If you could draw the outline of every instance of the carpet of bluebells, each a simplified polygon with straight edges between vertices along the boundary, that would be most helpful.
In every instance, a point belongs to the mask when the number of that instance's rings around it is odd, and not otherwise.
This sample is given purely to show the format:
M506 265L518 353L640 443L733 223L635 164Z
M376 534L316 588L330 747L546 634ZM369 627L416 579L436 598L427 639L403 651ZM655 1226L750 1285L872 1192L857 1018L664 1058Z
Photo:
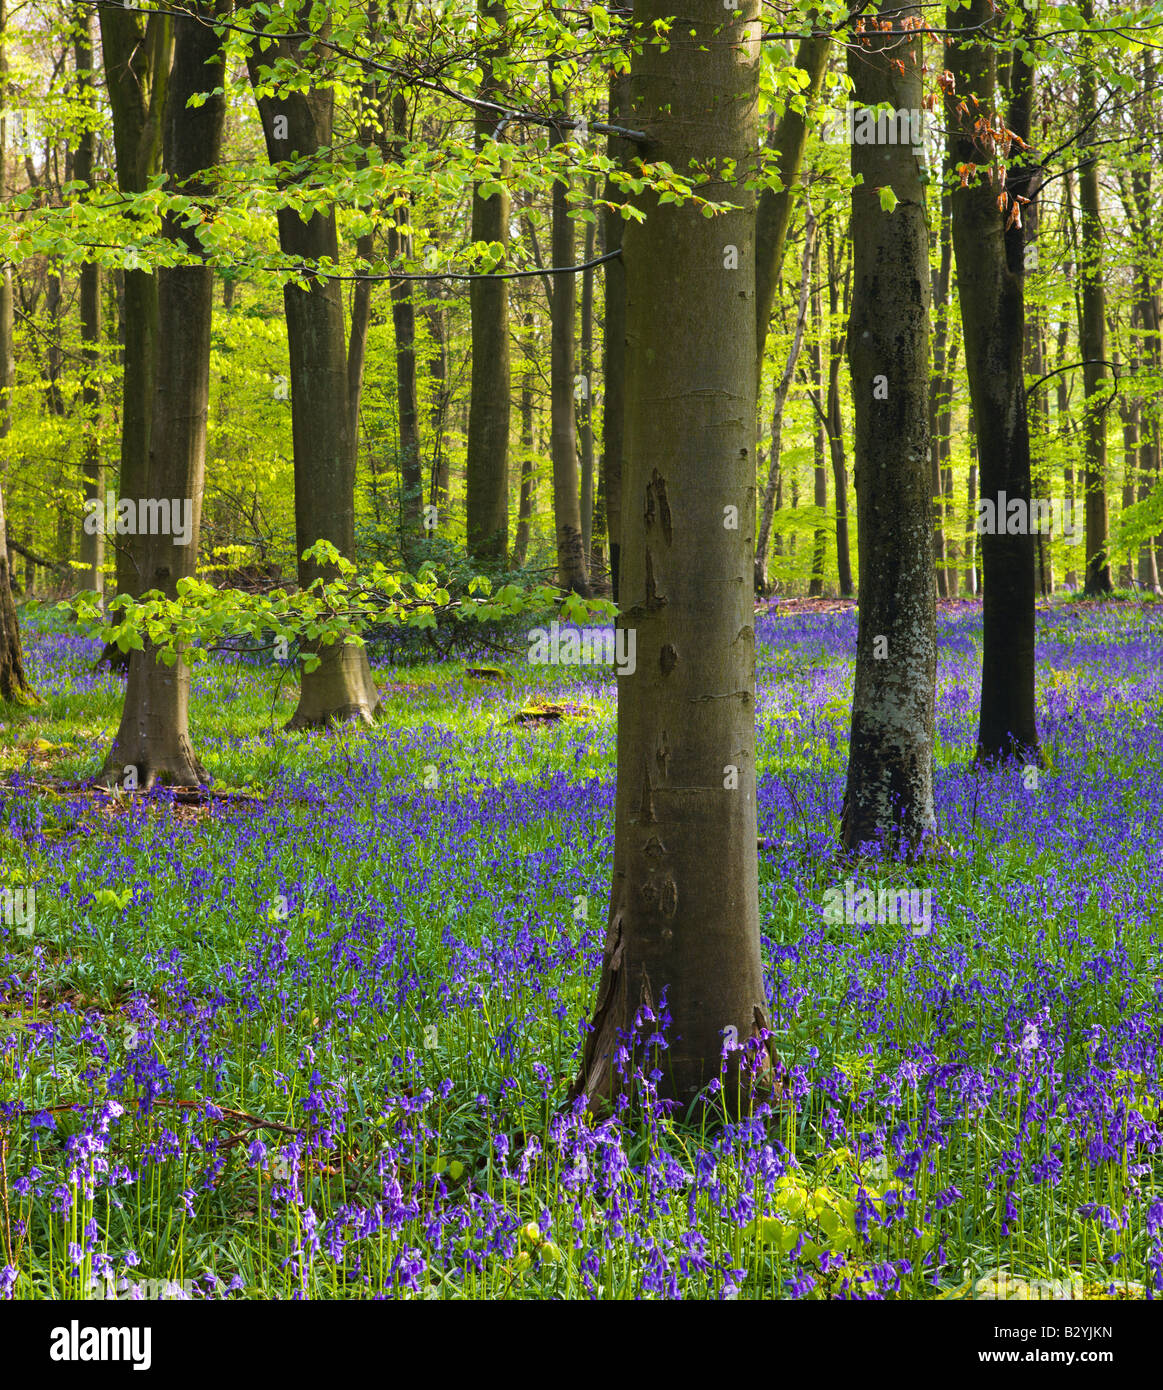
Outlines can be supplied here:
M474 678L462 663L379 668L387 717L373 730L287 735L294 678L252 660L214 659L195 674L193 741L215 781L244 795L203 807L84 791L116 729L122 683L92 669L97 647L42 617L26 633L30 673L44 705L0 723L0 870L8 886L35 887L35 929L0 925L0 1298L144 1296L307 1298L966 1298L1004 1295L1008 1279L1109 1297L1153 1297L1162 1287L1160 903L1163 899L1163 607L1057 603L1038 612L1038 706L1045 767L973 770L982 613L970 602L941 607L936 792L942 851L925 864L844 859L836 848L856 636L855 611L758 618L762 933L769 1012L791 1100L716 1130L671 1113L646 1090L642 1110L592 1119L563 1107L597 982L613 839L614 681L608 670L529 668L518 649L503 680ZM932 889L932 931L828 922L823 895L846 884ZM538 699L567 704L565 718L515 722Z

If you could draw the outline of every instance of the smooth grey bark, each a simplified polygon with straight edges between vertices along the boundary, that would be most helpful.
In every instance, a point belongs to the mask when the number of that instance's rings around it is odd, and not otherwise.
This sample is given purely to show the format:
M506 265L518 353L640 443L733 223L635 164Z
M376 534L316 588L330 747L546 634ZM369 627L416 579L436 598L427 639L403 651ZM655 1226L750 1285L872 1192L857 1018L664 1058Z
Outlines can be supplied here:
M483 560L504 561L508 551L508 464L511 403L509 333L508 284L506 280L475 280L469 285L472 345L469 422L466 459L467 501L467 547L471 556ZM495 190L486 198L477 183L472 192L471 230L473 242L498 243L508 249L510 215L508 190ZM504 61L508 53L505 29L508 21L505 0L478 0L478 14L499 26L482 51L481 99L502 103L505 91L494 75L494 59ZM500 118L488 112L478 113L474 121L476 148L480 150L496 137ZM503 261L492 268L503 269Z
M826 419L836 501L836 547L839 589L841 597L850 597L853 592L849 537L848 485L842 413L840 371L846 354L847 322L850 306L852 260L844 242L840 242L844 263L842 287L833 238L830 233L827 239L829 278L829 362Z
M1120 419L1122 427L1124 471L1121 501L1124 511L1136 501L1136 478L1138 470L1141 424L1141 404L1136 396L1120 399ZM1125 588L1131 588L1135 579L1135 568L1129 555L1120 567L1120 585ZM1127 372L1130 378L1135 379L1142 367L1137 355L1130 355L1127 364ZM1117 353L1114 359L1115 370L1120 367Z
M976 455L972 454L967 476L967 520L965 538L965 586L968 596L974 596L978 593L976 547L977 479L978 473Z
M354 497L356 453L341 283L332 279L312 278L304 290L289 282L284 288L284 308L287 321L294 462L297 565L300 588L333 576L330 569L302 556L317 540L329 541L347 559L354 556ZM372 723L380 705L365 648L338 643L316 648L322 662L314 671L302 671L299 700L288 727L311 730L349 721ZM275 166L332 145L335 92L323 81L306 90L256 96L269 158ZM317 211L305 222L294 208L280 208L277 215L281 251L305 262L326 258L339 262L338 236L334 211ZM301 40L282 37L261 53L257 48L248 55L248 67L256 95L263 88L263 72L280 59L304 63Z
M3 491L8 462L7 438L10 432L12 391L15 383L13 282L11 264L5 263L0 268L0 700L15 703L29 703L35 698L27 679L19 624L12 587ZM7 189L7 0L0 0L0 204L7 197Z
M1107 409L1110 403L1106 357L1106 300L1103 263L1103 238L1097 153L1088 153L1079 164L1080 305L1079 340L1084 384L1085 530L1086 564L1084 592L1092 597L1113 591L1108 550L1107 455ZM1085 149L1096 150L1097 83L1092 38L1083 40L1079 77L1079 121L1086 129L1079 142ZM1094 0L1083 0L1081 15L1088 25L1094 25Z
M609 542L609 561L612 595L615 602L619 601L622 507L621 469L624 433L626 328L625 271L621 256L604 263L603 402L603 438L601 468ZM609 121L618 124L629 107L629 75L616 73L611 76L609 90ZM625 223L619 212L605 208L602 213L604 252L610 254L622 247ZM626 166L634 153L630 143L612 134L608 140L608 156L617 163ZM613 183L608 181L604 198L609 202L619 201Z
M847 344L853 384L859 555L859 627L850 745L841 826L841 842L851 851L869 842L916 855L936 828L932 777L936 654L928 425L930 280L924 190L913 148L907 144L852 144L851 170L861 181L852 191L853 299ZM922 15L919 3L898 8L895 0L880 0L880 29L849 49L848 64L856 107L921 108L920 45L901 25ZM899 201L891 212L883 209L876 189L890 186Z
M346 359L348 426L350 445L358 467L361 426L361 408L368 335L370 327L373 281L368 278L355 281L353 288ZM376 122L383 119L383 108L375 80L371 74L365 74L356 106L358 137L361 147L360 163L366 167L369 151L381 133ZM365 232L356 241L357 266L370 266L374 255L375 237L373 232ZM370 0L367 13L369 43L374 45L380 38L380 12L378 0Z
M978 441L980 495L996 507L1002 493L1028 510L1031 497L1030 449L1025 392L1024 228L999 187L986 173L995 152L992 140L981 135L972 111L993 108L1002 98L996 49L990 44L953 35L946 40L945 65L956 81L946 92L947 160L952 172L976 165L977 175L965 174L952 191L952 233L967 373ZM979 539L983 578L983 644L981 701L976 753L977 759L1039 761L1035 706L1035 542L1028 525L1015 535L997 523ZM1012 61L1014 83L1009 116L1029 133L1033 81L1015 51ZM948 9L948 28L966 26L974 36L987 28L993 12L991 0L971 0L968 9ZM1008 195L1035 198L1041 180L1037 163L1015 158L1007 183Z
M828 443L825 417L817 415L813 438L814 460L813 485L813 502L823 515L827 507L827 457ZM810 351L816 399L824 394L822 301L818 273L813 278L812 297L812 310L814 330ZM826 531L821 525L814 530L809 596L823 595L826 555Z
M145 497L179 499L190 506L191 521L188 545L175 544L173 535L156 533L139 537L143 592L157 590L173 600L180 580L196 573L205 466L214 270L209 264L168 267L158 270L158 352ZM143 650L131 652L126 693L119 729L98 779L104 784L145 789L157 783L182 786L203 785L209 780L190 742L188 720L189 670L181 656L172 666L159 660L147 638ZM222 88L226 64L221 39L208 21L225 10L229 0L220 0L219 6L199 5L196 17L175 18L173 60L163 121L163 161L168 186L194 196L210 191L197 175L219 163L226 109ZM169 215L164 223L167 236L197 255L204 250L194 228L183 225L184 217ZM190 97L209 93L201 106L189 107Z
M84 362L82 404L85 415L83 470L86 500L99 502L99 512L103 512L105 487L104 466L100 450L100 416L101 394L96 380L102 324L100 269L96 262L86 262L81 267L79 288L82 352ZM92 80L95 16L91 8L82 4L75 15L74 54L82 100L90 107L94 101ZM81 530L82 587L103 593L104 535L102 527L91 531ZM81 132L74 158L74 178L92 186L95 148L95 131L90 127Z
M779 121L768 131L768 147L777 151L776 166L781 185L779 191L766 187L759 194L756 211L756 302L757 374L762 372L767 335L779 281L793 199L807 143L808 125L821 85L831 43L831 35L822 31L802 38L797 48L794 66L807 75L807 84L800 94L803 100L803 111L797 109L797 103L789 100Z
M818 224L809 206L805 221L805 233L796 316L791 342L782 372L774 386L771 424L770 469L763 496L761 515L755 547L754 585L757 595L768 592L767 553L777 500L781 501L781 445L783 414L802 345L807 317Z
M586 553L583 546L574 406L575 330L575 287L572 273L548 276L550 292L551 348L551 454L553 471L555 528L559 586L588 598L591 594ZM571 266L575 261L575 239L566 183L560 177L552 187L551 267ZM567 127L557 123L550 128L550 145L559 146L570 137ZM564 93L558 103L561 117L569 115Z
M593 427L593 301L594 269L590 268L582 272L580 355L581 392L577 402L577 426L580 460L580 514L583 550L587 558L587 567L591 566L594 532L595 480ZM596 224L588 221L583 244L583 264L595 259Z
M1141 357L1155 381L1163 377L1163 342L1160 337L1163 326L1159 292L1154 287L1149 271L1145 267L1139 276L1137 309ZM1137 500L1143 501L1159 483L1163 458L1163 424L1160 413L1160 403L1157 397L1141 404ZM1138 577L1140 586L1156 594L1160 593L1160 575L1156 552L1157 538L1155 543L1149 541L1142 547L1139 558Z
M346 361L346 376L348 419L348 430L352 450L358 462L361 427L361 409L368 334L371 322L372 280L357 280L353 289ZM370 264L374 251L374 238L370 233L358 238L356 246L357 263L362 265Z
M125 193L141 193L162 165L162 124L174 46L173 17L165 13L154 13L145 18L131 9L109 5L98 8L105 81L112 114L118 188ZM144 270L124 271L124 340L119 495L136 499L146 495L157 350L159 278ZM133 596L141 592L143 573L137 537L123 536L115 539L116 594ZM119 669L128 669L128 658L110 646L100 660Z
M11 582L8 542L4 508L3 485L0 480L0 701L25 704L34 702L35 698L26 674L20 629ZM5 391L0 387L0 446L7 431L8 415ZM4 343L0 333L0 349ZM4 310L0 304L0 316Z
M646 41L632 59L632 121L647 134L649 155L685 172L693 162L716 169L704 195L738 204L740 209L707 220L693 204L661 205L646 191L640 198L646 222L626 226L627 349L621 625L636 632L637 668L620 681L613 879L598 999L574 1091L592 1103L633 1086L614 1065L617 1050L643 1005L657 1013L665 993L668 1049L659 1056L661 1094L688 1107L720 1073L725 1031L743 1043L762 1037L754 1052L765 1077L771 1069L759 938L755 782L753 567L755 449L754 214L746 180L754 175L759 47L740 41L756 30L756 0L727 12L719 0L691 0L666 49ZM638 0L633 21L640 35L674 10L670 0ZM727 1092L734 1106L741 1051L728 1053Z
M429 500L441 516L447 508L449 499L448 455L445 446L445 418L448 402L448 355L446 313L443 303L425 306L424 315L431 342L430 355L428 360L429 376L433 389L429 420L433 442Z
M401 484L400 503L401 552L405 565L411 565L423 534L423 486L420 450L416 363L415 299L411 281L396 279L391 282L391 298L395 348ZM393 263L409 254L411 241L408 208L396 209L395 224L389 232L389 254ZM406 94L397 88L391 102L392 150L399 155L408 133L408 109Z
M1159 336L1163 324L1158 287L1159 236L1156 226L1156 196L1150 136L1158 120L1158 84L1154 56L1149 48L1141 54L1140 84L1143 100L1136 102L1131 113L1132 122L1145 147L1129 171L1118 170L1118 182L1123 208L1134 237L1134 303L1132 309L1132 338L1141 369L1153 381L1163 375L1163 346ZM1158 398L1140 394L1137 398L1139 419L1136 501L1144 501L1159 482L1161 456L1160 406ZM1136 576L1140 587L1155 594L1161 590L1156 544L1149 540L1139 550Z
M950 292L952 265L952 200L947 192L941 199L941 213L938 231L939 263L932 271L932 291L934 320L932 373L930 383L930 460L934 518L934 545L937 591L941 598L950 597L951 589L944 517L944 493L942 471L942 418L948 419L948 402L952 389L952 374L948 371L949 344Z
M513 556L514 568L523 568L526 562L533 513L536 481L534 469L535 453L533 382L535 367L532 338L533 312L526 312L523 318L523 333L525 337L525 367L521 377L520 414L520 484L517 525Z
M1027 379L1032 383L1041 380L1045 373L1044 327L1041 310L1035 307L1028 316L1026 342L1025 370ZM1040 533L1035 538L1035 588L1038 595L1048 597L1052 594L1053 578L1048 536ZM1031 440L1044 439L1048 428L1044 386L1030 394L1027 407ZM1035 496L1048 498L1052 491L1050 473L1043 451L1031 455L1032 492ZM1031 241L1036 238L1036 221L1031 226ZM1034 202L1029 210L1037 210Z

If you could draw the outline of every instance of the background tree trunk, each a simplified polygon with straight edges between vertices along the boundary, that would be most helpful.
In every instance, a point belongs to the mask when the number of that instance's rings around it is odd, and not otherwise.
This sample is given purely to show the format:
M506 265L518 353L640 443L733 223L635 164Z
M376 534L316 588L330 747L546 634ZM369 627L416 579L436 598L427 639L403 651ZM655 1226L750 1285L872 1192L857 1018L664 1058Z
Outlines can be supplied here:
M764 187L759 196L756 211L756 291L757 373L762 373L767 335L780 276L794 192L807 143L808 125L827 63L831 39L828 33L815 33L799 40L794 66L807 75L807 86L800 92L805 106L802 112L789 100L779 121L769 133L768 146L777 152L776 165L781 185L779 191Z
M1075 501L1075 471L1072 459L1072 441L1073 429L1069 411L1070 395L1069 375L1063 369L1068 366L1067 351L1069 335L1069 327L1064 310L1055 341L1055 368L1058 372L1055 389L1056 409L1056 429L1063 458L1063 486L1065 499L1073 509ZM1063 582L1073 591L1077 584L1077 574L1068 563ZM1073 263L1067 262L1063 268L1064 278L1069 282L1073 275ZM1067 180L1067 198L1069 198L1069 180Z
M551 290L551 447L554 487L554 507L559 586L588 598L591 594L582 535L574 409L574 320L575 294L573 273L548 276ZM567 185L560 180L554 183L552 194L551 266L566 267L575 264L575 241L567 197ZM568 138L567 127L555 124L551 129L551 143L558 146ZM561 116L569 115L562 96Z
M520 418L521 422L520 485L516 538L513 557L514 568L523 568L526 562L534 504L535 483L534 460L535 452L533 383L536 367L532 342L533 312L526 312L523 321L523 330L528 344L524 369L521 380Z
M853 383L859 554L859 629L849 756L840 839L849 851L871 841L916 852L935 827L932 773L936 650L928 428L930 284L924 190L911 145L852 144L852 172L863 180L852 192L854 287L847 345ZM880 0L881 31L849 50L848 67L856 106L920 110L921 88L918 41L902 36L901 22L921 16L919 3L897 8L896 0ZM891 213L882 208L876 189L889 186L899 200Z
M841 405L840 374L846 352L847 320L850 309L851 276L852 262L846 249L841 249L844 268L842 289L839 267L835 254L833 240L830 234L828 240L829 286L829 367L826 415L836 503L836 543L839 589L842 597L850 597L853 593L849 538L848 501L848 486Z
M424 312L432 344L429 360L429 375L432 385L433 397L430 412L430 424L433 440L433 447L429 494L430 502L442 516L447 510L449 499L448 455L445 446L445 420L448 403L448 349L445 305L439 304L427 306Z
M127 193L142 192L161 167L162 120L173 57L173 18L165 13L150 14L144 22L136 11L104 5L98 11L106 88L112 113L118 188ZM136 500L146 495L157 348L159 277L141 269L124 271L124 340L119 495ZM115 539L116 594L133 597L141 592L142 570L136 536L120 536ZM107 647L99 660L115 669L128 670L128 656L114 647Z
M169 533L138 536L144 562L143 591L157 589L173 600L180 580L196 573L205 462L214 271L210 265L186 265L158 270L158 354L148 473L143 496L189 502L191 519L188 545L179 545ZM191 747L188 725L189 668L181 657L171 666L156 657L147 639L144 650L131 653L126 696L119 728L99 778L103 782L147 788L157 783L185 786L206 784L208 776ZM175 19L174 57L164 118L163 157L169 185L192 195L209 190L194 176L219 162L226 109L222 88L226 66L221 41L207 20L222 11L207 5L198 7L199 18ZM196 254L203 250L195 230L180 217L167 218L166 234ZM191 109L187 103L194 94L213 93L200 106Z
M396 279L391 282L391 299L395 346L399 432L401 553L405 566L411 566L422 535L423 483L421 470L416 372L414 295L411 280ZM394 210L395 225L389 233L389 254L393 263L409 255L411 239L407 206ZM391 122L394 140L391 148L399 151L408 134L407 98L402 90L393 93L391 105Z
M82 400L85 417L83 470L85 499L98 501L98 514L104 515L105 490L104 467L100 449L100 391L96 378L100 359L101 317L100 273L96 262L86 262L81 266L79 294L84 366ZM95 15L88 6L80 5L75 15L74 54L82 101L91 109L95 104L93 86L93 41ZM91 531L81 530L81 587L103 593L104 533L102 527ZM80 134L74 160L74 178L92 186L96 132L88 125Z
M305 290L289 283L283 288L288 337L295 481L296 544L299 585L306 589L316 578L331 578L330 568L302 559L303 552L320 540L330 541L347 559L354 556L354 497L356 452L350 399L341 284L337 280L313 279ZM341 721L373 722L379 703L366 652L363 647L335 644L317 648L322 662L314 671L302 671L299 701L288 728L323 728ZM307 91L257 97L270 160L276 165L332 144L334 90L320 83ZM315 213L306 223L293 208L278 210L280 245L283 253L304 261L326 258L339 262L338 238L334 211ZM256 94L262 87L262 70L279 58L303 62L299 41L282 38L264 53L255 49L247 59Z
M510 419L510 366L507 280L475 280L470 283L471 335L471 389L466 463L467 491L467 545L470 555L483 560L504 561L508 552L508 462ZM472 240L499 243L507 249L509 242L509 194L503 189L483 198L479 184L474 186L472 197ZM493 20L501 32L483 49L481 99L498 102L503 99L503 87L494 77L492 58L505 59L507 13L504 0L477 0L482 21ZM499 122L494 114L478 113L474 123L477 150L482 149L496 134ZM490 268L503 269L502 262Z
M810 352L816 400L824 396L823 338L822 305L818 271L818 246L817 242L812 291L813 335ZM825 418L817 413L814 432L813 502L823 515L827 507L827 456L828 444ZM814 597L823 595L826 555L826 531L821 524L814 532L809 594Z
M605 302L603 346L603 430L602 473L610 551L610 568L612 595L615 602L619 601L620 560L622 527L622 498L621 479L625 398L625 346L626 330L625 269L621 256L603 263ZM629 106L629 74L616 74L610 79L609 100L610 123L618 123ZM609 254L622 247L624 223L619 213L603 208L604 252ZM608 157L625 166L634 152L625 140L611 134L608 141ZM605 195L607 201L618 201L613 184L608 182Z
M1103 264L1103 239L1097 153L1084 154L1079 169L1079 209L1081 305L1078 340L1083 361L1084 403L1086 566L1084 593L1093 596L1113 592L1108 547L1108 513L1106 489L1107 454L1106 431L1110 392L1103 389L1107 380L1106 351L1106 304ZM1079 78L1079 121L1085 128L1090 123L1079 143L1096 149L1097 139L1093 123L1096 115L1097 95L1093 39L1083 40ZM1094 22L1093 0L1083 0L1082 15L1088 25Z
M1034 642L1035 614L1034 537L1028 523L1031 494L1030 455L1024 381L1024 236L1020 224L1006 229L1009 211L998 208L1000 190L984 173L996 153L991 144L983 144L971 116L960 108L993 110L999 98L996 51L990 45L949 37L944 62L957 84L946 93L946 119L950 132L948 159L954 174L970 163L980 170L952 192L952 231L968 380L978 441L980 496L997 508L1019 499L1026 513L1021 534L1008 534L1004 514L979 540L983 574L983 657L977 758L1037 760ZM1029 130L1032 93L1024 65L1014 53L1015 90L1010 117ZM968 9L949 9L949 28L965 25L975 34L988 25L993 12L991 0L972 0ZM1036 196L1040 180L1036 164L1016 162L1006 184L1010 195Z
M0 701L23 704L32 703L35 698L25 672L22 642L11 582L7 532L4 510L3 485L0 481ZM5 392L0 389L0 444L7 427L7 405L3 397ZM3 347L3 336L0 332L0 351ZM4 310L0 303L0 316Z
M1157 77L1154 56L1149 48L1141 53L1140 88L1144 98L1134 104L1131 116L1137 134L1143 137L1143 150L1130 171L1117 173L1123 209L1134 236L1134 269L1135 301L1132 311L1132 337L1142 373L1156 382L1163 373L1163 351L1160 340L1161 316L1157 286L1159 247L1151 150L1153 132L1159 118ZM1139 457L1134 501L1144 501L1158 483L1160 468L1160 407L1157 395L1140 392L1138 399ZM1155 594L1161 590L1155 544L1149 540L1139 551L1136 576L1140 587Z
M593 551L595 480L593 434L593 295L594 269L582 271L580 366L580 395L575 391L577 410L577 427L580 451L580 511L583 548L589 567ZM587 263L595 258L596 224L589 221L586 225L582 260ZM592 183L589 192L592 201Z
M952 388L952 378L947 369L952 258L952 204L948 192L941 199L941 214L938 234L940 254L939 265L932 270L932 289L934 318L933 361L930 383L930 452L934 523L934 545L937 591L942 598L950 597L950 578L944 526L944 498L941 443L941 418L948 419L947 399Z
M11 394L15 383L13 282L11 264L5 262L0 269L0 700L15 703L29 703L34 697L25 673L22 644L12 588L3 494L8 461L7 440L11 423ZM7 0L0 0L0 204L7 197Z
M769 473L763 496L762 509L755 547L754 578L755 593L762 595L768 593L767 552L777 503L782 504L781 442L783 414L802 344L809 304L812 268L818 223L809 208L805 221L805 234L796 317L792 338L783 370L774 387L771 423L771 448Z

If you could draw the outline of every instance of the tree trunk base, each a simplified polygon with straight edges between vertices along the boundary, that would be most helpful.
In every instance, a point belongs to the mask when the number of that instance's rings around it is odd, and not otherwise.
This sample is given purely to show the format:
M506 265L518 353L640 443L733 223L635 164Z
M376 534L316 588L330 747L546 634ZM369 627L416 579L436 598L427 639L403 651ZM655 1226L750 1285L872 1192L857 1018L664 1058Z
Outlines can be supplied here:
M1045 766L1045 759L1037 742L1025 742L1012 738L999 741L978 742L974 759L974 767L994 767L1004 764L1019 764L1041 768Z
M147 791L158 786L178 788L203 788L209 785L209 775L194 753L188 740L182 739L164 748L148 745L125 750L118 742L112 749L101 771L91 785L113 791Z
M298 706L285 727L288 731L325 730L341 725L355 723L370 726L374 724L381 706L365 648L352 646L323 648L321 665L314 671L303 673Z
M144 791L158 785L181 787L208 786L210 778L195 753L188 732L188 700L189 670L180 658L172 667L157 660L147 641L146 647L131 654L125 697L118 731L102 768L92 785L127 791Z
M645 1054L627 1041L637 1009L653 1005L652 991L645 982L635 1008L631 1009L625 965L625 939L620 916L615 919L604 951L601 984L579 1069L567 1095L566 1110L584 1096L587 1111L594 1116L612 1108L615 1097L627 1096L632 1112L639 1103L636 1071L647 1072L657 1065L666 1070L666 1055ZM786 1098L785 1077L771 1041L764 1011L756 1005L749 1049L757 1052L758 1073L747 1074L738 1062L743 1053L733 1053L734 1060L723 1068L720 1085L679 1096L682 1122L700 1125L735 1121L749 1116L763 1103L777 1104ZM624 1047L630 1053L629 1060L620 1070L615 1061ZM663 1094L670 1096L663 1078Z
M18 678L9 668L0 669L0 702L20 707L33 707L41 703L40 697L29 687L22 677Z

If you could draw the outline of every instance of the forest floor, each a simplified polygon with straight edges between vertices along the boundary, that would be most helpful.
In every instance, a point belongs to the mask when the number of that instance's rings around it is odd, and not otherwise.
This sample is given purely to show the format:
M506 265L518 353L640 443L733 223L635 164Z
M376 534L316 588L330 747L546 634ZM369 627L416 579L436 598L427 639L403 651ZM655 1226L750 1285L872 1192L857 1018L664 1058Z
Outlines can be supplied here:
M0 868L8 894L35 888L35 922L0 926L0 1298L74 1297L161 1280L192 1296L257 1297L993 1297L1019 1286L1135 1298L1163 1285L1160 930L1163 895L1163 606L1050 604L1038 612L1038 706L1046 767L973 770L982 615L967 602L939 613L936 778L940 835L951 851L928 865L844 860L834 843L844 779L856 630L850 605L778 605L757 618L761 910L770 1012L793 1101L777 1112L709 1133L650 1106L634 1121L559 1113L596 988L613 843L614 674L528 666L519 650L502 680L469 676L463 662L380 670L386 714L379 726L322 737L281 732L294 704L293 680L266 666L216 659L195 673L191 737L214 779L252 798L176 807L160 796L100 798L84 793L116 730L122 682L92 671L96 645L36 619L26 635L31 678L44 703L0 727ZM827 920L825 894L850 886L931 889L931 928Z

